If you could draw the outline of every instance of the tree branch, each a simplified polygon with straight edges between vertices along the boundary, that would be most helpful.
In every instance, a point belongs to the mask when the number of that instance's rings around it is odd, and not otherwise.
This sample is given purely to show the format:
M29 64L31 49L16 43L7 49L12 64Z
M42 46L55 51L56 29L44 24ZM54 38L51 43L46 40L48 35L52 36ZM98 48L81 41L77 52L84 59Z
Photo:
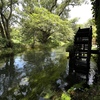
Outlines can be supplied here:
M67 6L69 5L70 1L71 0L67 1L69 0L64 0L66 1L62 2L61 7L61 9L58 13L59 17L61 15L66 7Z
M1 0L0 12L1 13L3 9L3 4L4 6L3 0Z
M2 37L5 38L5 35L3 29L3 27L0 21L0 28Z
M55 0L53 5L52 6L50 10L51 13L53 9L57 4L57 0Z
M13 4L12 0L10 0L10 13L8 19L8 21L11 17L12 13L12 4Z

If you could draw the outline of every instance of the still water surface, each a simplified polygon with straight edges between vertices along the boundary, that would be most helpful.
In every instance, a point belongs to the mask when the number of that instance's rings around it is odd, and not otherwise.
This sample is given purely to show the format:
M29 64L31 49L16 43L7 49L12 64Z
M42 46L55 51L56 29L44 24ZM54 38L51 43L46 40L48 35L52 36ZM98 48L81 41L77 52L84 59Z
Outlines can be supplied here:
M78 74L73 74L69 75L68 70L68 61L67 59L68 53L67 53L63 50L64 51L55 50L57 51L53 50L45 51L46 50L40 51L32 51L32 50L21 54L15 55L10 55L0 60L0 100L57 100L52 98L57 98L56 95L59 95L60 92L57 91L66 91L75 84L77 84L82 81L85 80L86 77L84 75ZM95 74L93 62L92 67L93 67L90 72L89 79L88 83L91 84L93 83L94 76Z

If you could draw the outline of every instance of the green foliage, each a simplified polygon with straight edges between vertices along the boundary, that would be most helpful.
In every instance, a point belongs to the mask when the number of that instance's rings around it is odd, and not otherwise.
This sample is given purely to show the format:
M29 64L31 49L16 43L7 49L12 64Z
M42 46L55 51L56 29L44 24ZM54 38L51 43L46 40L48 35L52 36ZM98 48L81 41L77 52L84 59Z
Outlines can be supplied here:
M64 45L64 44L68 39L68 41L72 40L73 35L73 31L68 24L70 23L66 20L68 16L68 12L70 11L68 8L69 4L73 6L82 4L85 0L71 0L67 1L65 0L61 0L61 2L58 1L60 0L30 0L32 1L26 0L6 0L2 0L0 3L0 9L1 13L0 20L0 26L2 35L1 36L7 40L6 42L8 42L7 45L8 47L12 47L12 41L16 43L22 42L26 43L27 42L33 46L33 48L36 43L38 44L39 42L44 43L49 41L55 45ZM18 31L14 29L12 33L10 35L10 29L13 29L12 25L18 26L18 25L22 26L23 30L24 30L23 33L24 35L25 34L27 38L20 36L23 35L18 33L19 29ZM59 36L55 41L56 34L55 36L56 32ZM52 37L54 38L50 38L50 36ZM63 20L59 19L62 18ZM3 21L2 19L3 17ZM26 34L27 32L27 36ZM53 34L53 36L51 35ZM60 37L61 35L61 39ZM68 37L69 35L69 39ZM5 41L4 44L5 45ZM61 17L58 17L59 16Z
M3 14L5 17L5 18L9 19L7 18L11 15L9 14L12 13L11 11L11 7L13 7L12 9L14 9L14 5L15 6L17 4L18 0L1 0L0 5L0 9L3 10ZM2 13L1 11L0 13ZM0 16L0 18L1 18L1 17Z
M92 40L93 38L96 42L97 36L97 31L95 21L94 19L89 19L83 26L88 28L88 27L92 26Z
M91 0L92 6L93 4L92 10L93 8L93 14L95 18L96 27L97 29L96 34L97 32L97 38L98 50L100 50L100 0ZM100 63L100 54L98 54L98 62L97 60L98 71L100 74L100 67L99 69Z
M68 18L68 14L70 10L68 7L69 5L72 6L79 5L83 3L84 2L86 1L84 0L68 0L70 1L66 0L68 1L64 0L59 0L61 1L57 0L34 0L28 1L30 0L25 0L23 4L24 10L25 11L27 12L25 13L29 13L27 14L32 13L34 12L34 8L35 6L41 8L42 7L46 9L52 13L53 13L59 16L63 19L64 19Z
M49 41L55 42L56 41L63 41L61 42L71 41L73 37L73 32L71 28L70 28L68 24L70 23L66 20L65 21L61 20L59 16L53 14L46 10L47 9L35 7L34 9L34 13L30 14L28 18L26 20L23 25L23 33L26 37L30 37L30 40L33 36L33 40L34 39L41 42L41 43L45 43Z
M6 42L7 40L1 37L0 38L0 48L5 47L6 46Z
M12 20L11 22L12 19L11 19L13 15L13 13L15 6L16 5L18 1L16 0L4 0L6 1L2 0L0 2L0 32L3 39L7 40L6 43L6 47L8 47L12 48L12 43L10 35L10 30L11 26L12 22L11 24ZM5 43L4 44L5 46Z
M71 97L67 94L64 92L63 94L62 92L61 100L71 100Z
M73 6L82 4L85 0L73 0L75 1L68 0L70 1L63 0L60 2L57 0L42 0L35 1L37 0L30 0L32 1L25 0L25 2L22 2L23 11L24 11L22 19L23 26L22 27L23 33L24 35L27 39L24 38L24 42L26 41L34 47L35 44L39 43L39 42L44 44L45 43L50 42L54 45L65 45L63 44L67 42L65 41L72 41L73 35L74 32L69 24L71 23L66 20L66 19L68 16L69 9L67 8L70 4L71 5ZM59 19L61 18L65 20L63 20ZM59 16L61 17L58 17Z
M0 58L1 58L13 53L13 50L10 48L5 48L7 49L4 48L0 50Z
M13 27L11 33L11 37L13 42L16 43L22 43L22 37L23 39L20 29L21 31L21 28L17 28Z
M96 20L97 30L97 41L100 47L100 10L99 8L98 15L98 16Z
M84 28L85 27L95 26L95 20L93 19L88 19L88 21L84 24Z
M25 51L27 49L25 45L26 44L18 43L13 43L13 48L12 49L14 54L20 53Z
M79 25L77 23L79 19L77 18L73 18L75 19L71 19L70 22L71 28L73 29L74 33L76 33L79 27Z
M92 6L94 7L92 7L94 18L95 16L95 20L97 31L96 30L97 35L97 41L100 48L100 1L98 0L91 0Z
M74 46L73 43L74 42L69 42L68 44L67 42L66 49L67 53L68 52L72 51Z

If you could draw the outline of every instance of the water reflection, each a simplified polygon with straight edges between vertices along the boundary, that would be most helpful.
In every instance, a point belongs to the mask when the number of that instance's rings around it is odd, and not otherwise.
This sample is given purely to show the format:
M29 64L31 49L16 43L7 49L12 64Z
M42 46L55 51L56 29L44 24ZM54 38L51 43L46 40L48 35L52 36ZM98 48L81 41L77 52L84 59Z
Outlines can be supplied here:
M59 66L60 54L56 54L55 52L38 52L37 53L32 51L33 52L28 52L24 54L22 54L15 56L13 54L8 56L5 58L3 60L0 64L1 64L0 71L0 97L1 97L0 99L5 99L7 98L11 100L11 98L15 98L15 96L19 96L20 94L20 98L21 98L28 94L31 90L31 88L29 82L29 77L35 77L34 75L38 73L40 73L46 69L50 67L51 68L53 68L55 66ZM14 89L13 94L9 94L9 91L13 91L11 90ZM32 76L33 72L35 74ZM45 78L45 73L44 76Z
M66 77L72 77L70 78L71 80L69 81L72 83L74 82L75 83L76 82L78 83L81 82L82 80L85 80L85 84L87 84L87 85L93 85L95 81L96 82L97 79L96 77L97 77L97 66L96 66L96 63L93 61L92 60L90 61L90 69L89 69L89 73L82 73L81 71L80 72L76 72L73 70L72 72L69 71L69 59L67 63L67 69L66 69L66 74L67 76ZM73 79L78 80L74 82L74 80ZM72 80L73 82L71 82ZM67 80L68 83L68 80ZM67 78L68 79L68 78ZM76 79L75 78L76 78ZM80 81L79 81L80 80ZM72 85L71 86L72 86Z
M67 55L67 53L66 52L60 53L62 52L57 52L53 51L53 52L42 51L38 52L34 51L28 51L28 52L14 56L13 54L11 55L10 55L4 59L2 59L2 61L0 64L0 100L19 100L24 98L27 100L43 100L48 98L51 100L53 100L53 98L58 98L54 96L56 95L56 92L60 89L61 91L65 91L75 84L76 84L84 80L83 76L78 74L73 74L69 75L69 69L67 65L67 69L66 66L67 64L68 66ZM94 74L91 74L93 76L90 76L91 80L93 79L95 73L94 73L94 69L90 71ZM91 81L89 82L91 83Z
M24 65L26 65L26 61L22 60L24 59L24 55L20 55L19 57L19 55L15 57L14 66L16 66L17 69L22 68L23 68Z
M20 82L21 85L22 83L20 81L22 81L22 78L26 76L26 74L24 70L24 66L26 62L22 59L22 56L15 56L15 58L13 54L12 54L10 55L9 55L5 58L4 58L2 62L3 62L3 66L0 70L0 97L5 100L4 98L7 97L7 94L9 90L10 90L19 84L19 82Z
M5 63L2 65L4 65L0 70L0 96L3 95L5 96L7 92L7 91L12 85L15 77L15 73L14 62L14 56L12 53L10 56L5 59L4 60L3 62ZM4 61L5 61L6 62L4 62Z

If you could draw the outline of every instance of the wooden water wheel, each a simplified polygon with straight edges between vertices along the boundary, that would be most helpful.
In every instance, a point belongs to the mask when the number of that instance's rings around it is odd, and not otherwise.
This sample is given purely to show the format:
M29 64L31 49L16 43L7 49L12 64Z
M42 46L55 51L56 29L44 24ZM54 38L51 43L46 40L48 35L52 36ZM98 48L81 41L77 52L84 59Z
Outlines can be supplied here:
M69 70L71 71L75 70L73 71L78 72L88 73L90 68L90 63L91 53L92 39L92 27L88 28L86 28L80 29L80 27L76 34L74 40L74 45L73 49L70 53L70 57L69 55L70 58L69 63Z

